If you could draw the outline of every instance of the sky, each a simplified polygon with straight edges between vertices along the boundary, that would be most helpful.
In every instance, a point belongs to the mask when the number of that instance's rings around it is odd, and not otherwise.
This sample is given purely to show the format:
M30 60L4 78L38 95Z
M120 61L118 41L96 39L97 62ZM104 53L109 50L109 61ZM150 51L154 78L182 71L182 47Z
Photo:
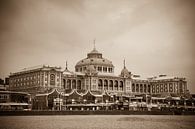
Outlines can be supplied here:
M195 63L194 59L195 53L194 49L195 33L195 0L105 0L41 0L37 1L31 0L0 0L0 7L0 79L9 76L10 72L16 72L24 68L40 65L47 64L51 66L61 66L64 70L66 61L68 61L68 66L69 70L74 71L74 67L77 62L86 57L87 53L93 49L93 40L96 39L96 49L103 54L104 57L112 61L115 67L115 74L118 75L123 67L123 60L126 59L126 67L134 74L138 74L144 77L158 76L160 74L165 74L171 76L185 77L188 82L188 88L191 93L195 93Z

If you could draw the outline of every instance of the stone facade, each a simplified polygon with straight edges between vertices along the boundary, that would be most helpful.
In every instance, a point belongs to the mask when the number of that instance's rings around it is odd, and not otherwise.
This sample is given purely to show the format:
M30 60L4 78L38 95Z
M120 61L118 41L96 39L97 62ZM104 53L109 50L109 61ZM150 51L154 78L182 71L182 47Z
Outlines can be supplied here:
M34 67L26 69L24 69L19 72L15 73L11 73L9 77L9 90L16 91L20 91L32 93L40 92L45 90L49 88L61 88L61 81L62 75L61 68L57 67L52 67L43 65L43 66Z
M110 60L103 58L102 53L99 53L95 48L89 53L88 53L86 58L81 60L76 64L75 68L75 72L69 71L66 64L66 68L67 69L63 70L59 67L41 66L28 69L23 69L22 71L15 73L11 73L9 77L9 90L20 91L25 91L30 93L34 93L43 92L53 88L61 89L62 91L75 89L80 90L85 90L102 92L106 92L118 95L123 95L123 94L127 95L154 94L175 94L180 96L185 94L187 90L187 83L185 78L172 77L168 77L164 75L159 75L161 76L146 79L142 79L138 76L132 74L126 67L124 61L124 67L121 72L118 76L114 74L114 66Z

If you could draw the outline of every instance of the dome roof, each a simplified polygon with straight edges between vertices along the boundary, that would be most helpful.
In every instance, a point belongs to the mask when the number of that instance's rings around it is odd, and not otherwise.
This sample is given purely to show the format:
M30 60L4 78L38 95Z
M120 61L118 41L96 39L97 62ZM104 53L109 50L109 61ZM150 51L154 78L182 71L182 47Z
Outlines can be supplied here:
M125 59L124 62L124 67L121 72L121 76L123 77L130 78L131 76L131 74L128 70L125 65Z
M121 76L124 77L130 77L130 73L126 67L124 67L121 72Z
M66 67L64 71L63 70L63 75L73 75L73 72L70 72L68 69L68 65L66 60Z
M80 66L91 65L99 65L113 67L113 66L112 62L107 59L103 58L86 58L82 60L77 63L76 66Z
M99 53L95 48L88 54L93 53Z
M63 72L63 75L73 75L73 72L72 72L67 69L66 68Z

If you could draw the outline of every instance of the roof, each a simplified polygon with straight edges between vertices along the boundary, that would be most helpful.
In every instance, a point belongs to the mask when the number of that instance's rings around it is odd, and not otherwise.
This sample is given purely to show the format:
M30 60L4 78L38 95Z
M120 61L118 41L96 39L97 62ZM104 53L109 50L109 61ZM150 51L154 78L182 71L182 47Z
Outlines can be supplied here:
M126 67L124 67L121 72L121 76L124 77L130 77L131 76L130 73Z
M165 100L167 98L163 97L151 97L151 99L156 100Z
M1 106L12 106L10 105L17 106L28 106L30 104L26 103L20 103L11 102L7 103L0 103Z
M75 93L80 96L84 96L88 94L89 94L96 97L102 97L104 95L112 96L112 94L110 93L105 92L103 93L99 91L91 91L89 90L81 92L82 91L78 91L75 89L72 90L68 93L66 93L58 91L59 90L55 88L53 89L49 92L47 93L37 94L36 97L45 96L47 96L55 92L55 91L60 95L65 96L69 96L75 94Z
M153 77L152 80L167 80L174 79L172 80L176 79L180 79L184 80L185 78L176 77L172 76L159 76L157 77Z
M132 77L134 76L130 77L134 80L142 80L147 81L149 79L142 77Z
M77 75L81 75L82 76L86 74L79 72L78 72L73 72Z
M88 94L89 94L96 97L102 97L102 94L100 94L97 92L93 92L88 90L85 94L82 95L84 96Z
M12 73L10 73L10 76L15 75L17 75L23 73L27 73L33 71L45 70L49 70L53 69L57 71L61 72L61 67L55 67L47 65L48 66L44 65L39 65L35 66L26 68L24 68L16 72Z
M4 93L5 95L5 93L10 94L21 94L30 95L30 94L26 92L22 92L12 91L0 91L0 93Z
M73 72L68 71L70 70L65 69L63 72L64 75L73 75Z
M38 94L37 93L36 97L43 96L47 96L55 92L55 91L59 94L61 94L61 92L60 92L55 88L50 91L51 92Z
M38 66L27 67L29 68L24 68L18 71L18 72L22 72L31 70L40 69L44 67L44 65L36 65Z
M94 53L99 53L95 48L89 53L87 54Z
M78 66L93 65L97 65L108 66L113 67L112 61L107 60L109 59L101 58L86 58L81 60L75 65Z
M98 75L101 76L106 76L115 77L119 77L114 74L115 73L110 73L98 72Z

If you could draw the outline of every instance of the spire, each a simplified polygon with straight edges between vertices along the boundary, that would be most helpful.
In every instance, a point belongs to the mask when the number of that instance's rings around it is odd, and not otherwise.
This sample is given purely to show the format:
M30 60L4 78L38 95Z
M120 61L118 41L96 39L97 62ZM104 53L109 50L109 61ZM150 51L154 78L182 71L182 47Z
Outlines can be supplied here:
M67 60L66 62L66 66L65 70L68 70Z
M96 50L95 42L96 40L95 38L93 44L94 42L94 50Z
M126 68L125 63L125 58L123 64L124 62L124 68Z

